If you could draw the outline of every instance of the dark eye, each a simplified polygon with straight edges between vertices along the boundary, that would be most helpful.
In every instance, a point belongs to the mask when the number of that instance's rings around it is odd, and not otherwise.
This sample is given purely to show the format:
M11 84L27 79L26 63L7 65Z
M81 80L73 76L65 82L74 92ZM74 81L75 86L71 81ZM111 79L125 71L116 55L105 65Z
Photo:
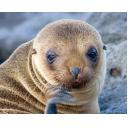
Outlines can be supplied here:
M97 58L98 54L96 48L93 47L89 49L87 53L88 58L92 61L95 62L97 61Z
M49 64L52 64L55 60L57 56L55 52L51 51L48 51L47 54L47 59Z

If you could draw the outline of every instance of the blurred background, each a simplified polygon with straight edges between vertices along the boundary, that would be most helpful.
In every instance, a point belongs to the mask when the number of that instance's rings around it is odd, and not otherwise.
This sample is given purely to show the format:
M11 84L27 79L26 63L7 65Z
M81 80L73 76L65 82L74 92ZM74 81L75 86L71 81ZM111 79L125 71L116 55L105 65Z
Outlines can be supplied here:
M89 13L74 13L76 12L70 13L2 13L1 11L0 16L0 63L4 62L15 49L21 44L34 38L36 35L42 28L43 27L50 22L60 19L79 19L87 22L95 27L100 33L102 37L104 43L106 44L107 48L107 72L104 87L102 92L99 98L101 113L121 113L119 114L127 113L127 58L127 13L106 13Z

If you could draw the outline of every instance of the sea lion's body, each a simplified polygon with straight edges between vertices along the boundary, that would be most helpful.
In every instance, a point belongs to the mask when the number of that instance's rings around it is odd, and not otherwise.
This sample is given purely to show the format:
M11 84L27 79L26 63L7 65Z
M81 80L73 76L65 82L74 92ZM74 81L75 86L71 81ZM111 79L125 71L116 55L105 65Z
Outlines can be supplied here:
M32 43L26 43L19 47L7 61L0 66L0 112L3 113L43 113L44 106L43 103L44 96L33 81L32 80L31 76L28 69L29 65L29 53L32 46ZM11 72L10 70L11 68Z
M53 93L53 97L55 95L51 88L50 92L49 89L51 84L52 85L54 89L54 84L57 89L59 87L53 83L57 83L57 82L51 79L51 73L47 71L51 69L47 68L49 69L45 71L45 67L42 71L37 70L43 68L39 66L39 68L37 65L40 61L34 59L40 57L35 55L38 55L38 52L43 52L38 49L41 43L37 44L35 43L36 41L40 42L40 41L44 40L44 38L40 38L41 34L39 34L38 38L35 40L33 40L22 45L18 48L16 50L9 58L8 60L3 63L0 67L0 113L44 113L45 108L47 104L48 99L47 92ZM86 86L86 88L76 89L74 90L76 91L69 91L68 93L76 99L76 102L70 102L69 98L65 96L62 98L66 101L62 101L60 97L60 99L57 103L57 107L58 113L98 113L100 112L98 102L98 96L101 90L104 79L105 73L105 56L101 54L103 52L101 49L100 53L101 51L100 59L97 65L98 65L93 78ZM80 62L73 61L69 64L77 63L79 65ZM42 73L46 73L46 75L42 77ZM58 45L59 48L61 46L56 43L53 45ZM99 49L103 47L101 43ZM69 25L73 22L69 21ZM33 49L37 50L34 53ZM44 35L47 34L47 29L46 32ZM49 47L49 44L48 46L45 47ZM61 31L60 32L62 35ZM66 53L66 48L65 51ZM60 105L59 103L60 100Z

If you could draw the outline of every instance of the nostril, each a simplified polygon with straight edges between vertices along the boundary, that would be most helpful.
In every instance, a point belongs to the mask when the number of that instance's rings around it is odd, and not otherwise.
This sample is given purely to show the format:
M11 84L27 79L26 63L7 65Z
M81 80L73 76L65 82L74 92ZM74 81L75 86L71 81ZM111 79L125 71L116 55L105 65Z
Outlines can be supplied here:
M71 69L71 73L75 78L75 80L80 72L80 68L78 67L74 67L72 68Z

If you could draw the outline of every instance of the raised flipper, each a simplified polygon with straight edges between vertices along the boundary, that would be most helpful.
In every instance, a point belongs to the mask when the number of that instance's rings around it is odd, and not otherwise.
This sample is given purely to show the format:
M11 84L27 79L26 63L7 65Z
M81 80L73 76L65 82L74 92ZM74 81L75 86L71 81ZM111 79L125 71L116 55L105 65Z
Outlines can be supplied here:
M74 97L70 95L66 89L62 88L53 88L55 89L50 89L49 92L49 96L51 92L51 95L47 102L45 110L45 114L57 114L58 113L57 110L57 106L55 105L60 104L65 104L70 102L71 103L72 103L76 100L73 98Z

